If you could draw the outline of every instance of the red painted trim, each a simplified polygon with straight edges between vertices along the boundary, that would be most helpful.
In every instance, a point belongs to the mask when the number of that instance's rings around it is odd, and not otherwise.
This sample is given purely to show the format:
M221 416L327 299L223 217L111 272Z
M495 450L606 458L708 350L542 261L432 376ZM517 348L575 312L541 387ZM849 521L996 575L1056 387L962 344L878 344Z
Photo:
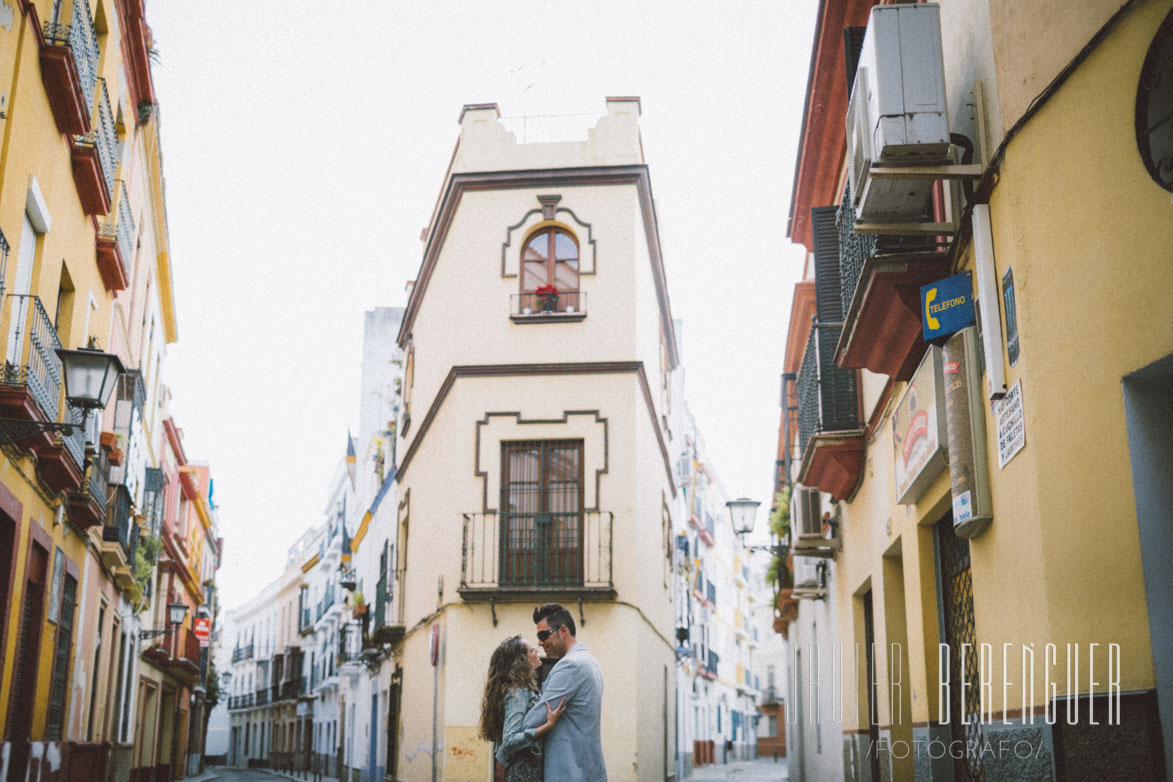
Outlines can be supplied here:
M187 464L186 458L180 437L178 428L174 422L173 417L168 417L163 423L165 432L170 446L176 457L176 462L177 466L183 466Z
M843 35L844 26L866 26L874 0L823 0L817 19L796 164L787 234L793 242L801 244L812 250L810 211L812 207L837 203L840 174L845 164L846 146L845 120L848 94Z

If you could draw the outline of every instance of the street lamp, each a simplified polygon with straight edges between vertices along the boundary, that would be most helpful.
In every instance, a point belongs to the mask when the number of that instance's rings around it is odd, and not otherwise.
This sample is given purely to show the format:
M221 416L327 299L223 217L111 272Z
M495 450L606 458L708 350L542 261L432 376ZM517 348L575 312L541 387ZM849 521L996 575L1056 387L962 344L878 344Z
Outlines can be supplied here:
M737 535L742 536L752 532L755 522L756 512L761 502L742 497L735 500L728 501L726 505L731 514L734 530Z
M189 607L181 601L167 604L167 628L162 630L154 629L140 631L140 640L171 634L175 628L183 624Z
M85 427L90 411L105 407L113 391L116 379L123 371L123 366L117 356L93 349L68 350L59 348L55 350L61 362L65 383L65 396L70 405L84 411L83 422L51 422L21 419L0 418L0 444L14 443L42 432L54 432L70 436Z

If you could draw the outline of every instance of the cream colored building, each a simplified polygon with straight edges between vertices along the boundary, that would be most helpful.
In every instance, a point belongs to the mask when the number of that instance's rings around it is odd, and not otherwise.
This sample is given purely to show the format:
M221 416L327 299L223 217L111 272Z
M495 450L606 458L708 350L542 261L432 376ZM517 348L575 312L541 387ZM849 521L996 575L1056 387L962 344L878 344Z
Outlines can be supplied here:
M671 580L664 566L672 544L670 507L676 495L671 458L669 374L678 362L649 173L641 151L638 98L611 98L603 117L581 142L518 144L492 105L466 106L460 114L461 134L425 237L423 259L397 340L405 353L404 412L400 428L397 554L405 635L393 652L403 674L395 779L491 779L490 746L476 737L481 689L492 648L513 634L534 638L533 607L552 600L564 603L577 619L579 637L605 672L601 736L610 780L660 780L674 773L674 625Z

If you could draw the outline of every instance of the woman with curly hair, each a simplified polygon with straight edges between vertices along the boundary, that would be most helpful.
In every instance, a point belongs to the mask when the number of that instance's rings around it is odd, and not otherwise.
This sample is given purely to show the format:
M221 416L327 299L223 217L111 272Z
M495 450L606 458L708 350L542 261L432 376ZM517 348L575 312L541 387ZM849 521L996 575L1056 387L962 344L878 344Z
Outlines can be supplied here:
M506 782L541 782L543 775L540 738L552 728L566 708L565 699L555 709L546 704L547 720L536 729L522 729L524 716L539 696L535 671L541 666L537 649L517 635L502 642L492 654L482 700L480 731L482 738L495 743L497 749L495 755L496 762L505 768Z

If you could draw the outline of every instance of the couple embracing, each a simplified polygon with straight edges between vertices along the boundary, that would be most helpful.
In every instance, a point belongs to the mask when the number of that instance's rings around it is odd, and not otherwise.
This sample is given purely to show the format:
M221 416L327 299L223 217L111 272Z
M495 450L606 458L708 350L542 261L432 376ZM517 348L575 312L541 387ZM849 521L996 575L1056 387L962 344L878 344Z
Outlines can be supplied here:
M539 690L536 671L541 667L537 649L519 636L508 638L493 652L483 697L480 729L483 738L496 744L496 782L606 782L601 740L602 672L597 662L577 637L574 619L561 604L551 603L536 608L533 614L538 642L548 658L557 660Z

